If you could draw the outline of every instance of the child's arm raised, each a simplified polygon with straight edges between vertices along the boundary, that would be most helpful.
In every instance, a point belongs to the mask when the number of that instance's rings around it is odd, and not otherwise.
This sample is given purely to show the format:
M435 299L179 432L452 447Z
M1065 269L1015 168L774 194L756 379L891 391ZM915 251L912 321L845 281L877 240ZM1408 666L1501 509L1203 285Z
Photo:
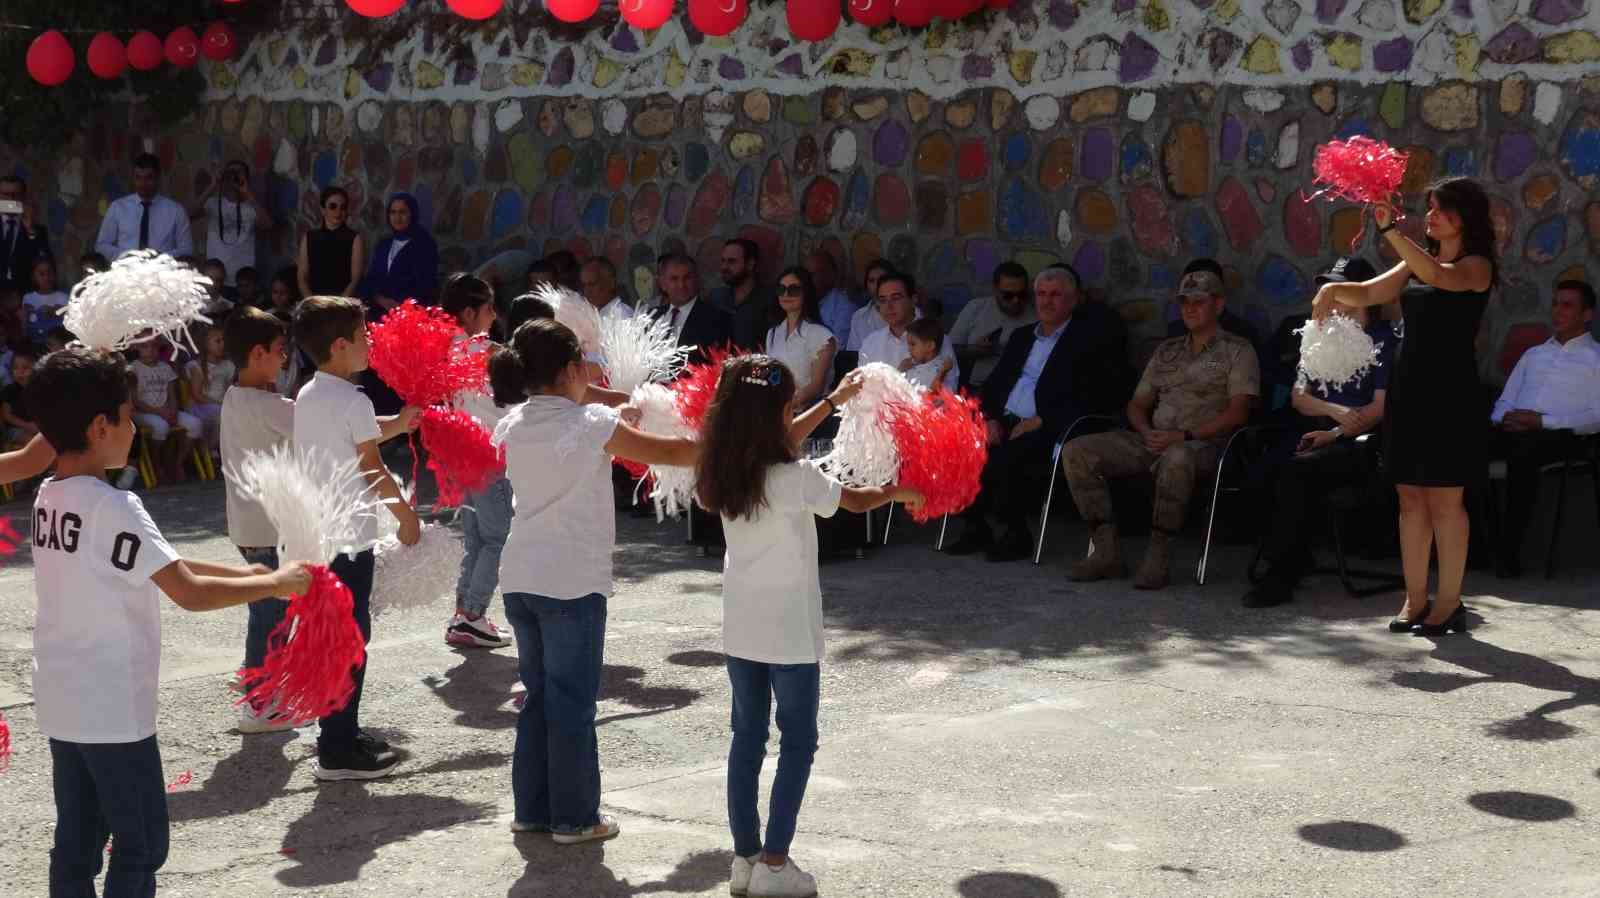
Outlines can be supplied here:
M369 486L386 505L399 523L398 539L401 543L408 546L415 545L421 538L421 524L415 512L404 498L382 461L378 447L378 441L373 440L358 444L357 449L361 471Z
M379 442L385 442L395 437L406 433L415 428L417 419L421 410L414 406L405 406L397 415L387 416L378 416L376 419L379 426L380 436Z
M55 451L42 435L35 435L23 448L0 454L0 483L9 483L29 478L44 472L55 459Z
M906 506L908 510L915 511L924 503L924 496L913 488L890 485L885 487L866 488L841 487L840 507L852 513L863 513L893 502L898 502Z
M788 436L792 444L797 446L803 441L835 411L860 392L863 382L862 375L857 371L852 371L843 378L837 388L823 400L816 403L804 413L794 418L788 432Z
M644 432L619 422L611 437L604 445L604 451L611 455L648 465L661 465L677 467L693 467L699 458L699 444L692 439L662 437Z
M229 577L196 572L189 562L179 559L168 564L151 576L154 583L178 606L189 611L210 611L246 603L264 598L302 593L310 587L311 576L300 562L294 562L266 575L231 568ZM214 571L218 566L202 563L199 567Z
M628 394L590 384L586 386L583 400L584 404L598 404L610 407L617 407L625 404L631 399Z

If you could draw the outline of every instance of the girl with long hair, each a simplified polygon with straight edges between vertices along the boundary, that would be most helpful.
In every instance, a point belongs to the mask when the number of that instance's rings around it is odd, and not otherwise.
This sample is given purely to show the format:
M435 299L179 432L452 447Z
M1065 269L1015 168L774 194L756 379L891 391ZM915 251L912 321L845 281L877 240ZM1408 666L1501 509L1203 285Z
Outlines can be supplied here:
M1396 229L1396 209L1384 203L1373 207L1376 230L1401 259L1399 263L1372 281L1323 285L1312 306L1318 319L1330 314L1335 303L1366 307L1401 300L1401 341L1386 400L1387 433L1383 460L1389 477L1396 485L1400 507L1399 523L1406 593L1402 608L1389 630L1434 637L1467 630L1461 595L1469 541L1469 522L1463 499L1464 489L1485 479L1488 429L1477 374L1474 343L1491 292L1499 280L1495 238L1488 196L1475 180L1452 177L1429 189L1425 247ZM1438 551L1437 599L1428 600L1428 578L1431 552Z

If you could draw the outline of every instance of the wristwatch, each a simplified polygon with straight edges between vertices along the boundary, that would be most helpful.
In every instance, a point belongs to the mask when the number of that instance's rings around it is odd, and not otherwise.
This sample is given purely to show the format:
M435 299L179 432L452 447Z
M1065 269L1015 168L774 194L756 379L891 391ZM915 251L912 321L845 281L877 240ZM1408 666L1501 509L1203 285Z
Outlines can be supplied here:
M1383 235L1395 229L1396 225L1396 222L1392 221L1388 226L1381 226L1376 229L1376 231L1379 235Z
M1328 431L1337 439L1342 437L1344 433L1341 426L1336 425Z

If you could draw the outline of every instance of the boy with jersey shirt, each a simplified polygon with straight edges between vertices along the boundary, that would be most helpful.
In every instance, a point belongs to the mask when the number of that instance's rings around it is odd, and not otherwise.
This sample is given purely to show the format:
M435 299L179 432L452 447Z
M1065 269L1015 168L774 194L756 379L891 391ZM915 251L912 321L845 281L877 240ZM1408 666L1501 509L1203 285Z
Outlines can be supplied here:
M384 466L379 453L379 443L414 428L419 410L409 406L396 415L376 418L373 403L354 382L368 367L369 348L363 304L345 297L315 296L303 300L296 308L293 325L296 342L316 362L317 372L296 395L292 437L297 451L323 453L336 465L358 462L352 488L376 493L399 522L398 538L403 545L415 545L420 539L420 522ZM400 759L382 739L363 732L357 725L366 664L353 671L355 689L347 706L320 721L316 778L324 781L376 779L390 774ZM355 555L339 555L329 567L352 592L354 616L365 640L370 640L370 601L374 570L374 553L370 547ZM365 513L358 519L356 544L370 546L378 541L377 518Z
M49 739L57 820L49 869L50 895L94 895L94 880L105 860L108 835L116 841L104 887L106 896L153 896L156 873L167 857L169 826L161 762L155 734L160 652L160 593L190 612L212 610L308 589L311 578L299 563L271 573L262 567L240 568L180 559L149 517L137 496L108 485L103 472L123 465L135 435L128 368L120 356L70 348L46 356L28 387L44 438L59 452L54 476L41 484L35 501L32 538L38 608L34 639L34 686L38 726Z

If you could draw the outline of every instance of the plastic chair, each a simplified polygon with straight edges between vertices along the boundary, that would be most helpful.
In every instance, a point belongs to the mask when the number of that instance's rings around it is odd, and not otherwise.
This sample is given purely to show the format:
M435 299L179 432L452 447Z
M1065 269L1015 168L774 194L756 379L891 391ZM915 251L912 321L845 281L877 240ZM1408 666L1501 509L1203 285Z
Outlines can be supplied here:
M191 459L197 475L203 481L215 480L216 472L207 441L203 439L193 443ZM194 400L188 379L180 377L178 396L180 409L186 410L192 407Z
M137 467L142 482L147 490L154 488L157 482L154 465L151 458L149 433L145 427L139 426L137 430L136 446L137 450Z
M1053 447L1049 480L1040 515L1040 525L1033 562L1036 566L1040 563L1045 536L1048 528L1048 517L1057 480L1062 476L1061 456L1068 441L1080 435L1079 430L1085 426L1096 423L1108 424L1114 426L1120 423L1120 419L1114 416L1090 414L1078 418L1066 429ZM944 524L942 524L939 540L942 547L944 537Z
M1242 452L1241 440L1250 441L1260 434L1278 429L1268 425L1252 425L1240 428L1230 436L1216 463L1212 495L1209 504L1206 529L1202 551L1196 570L1196 584L1203 586L1205 582L1210 549L1213 538L1217 504L1224 493L1238 494L1244 491L1241 485L1224 485L1224 477L1228 470L1228 463Z

